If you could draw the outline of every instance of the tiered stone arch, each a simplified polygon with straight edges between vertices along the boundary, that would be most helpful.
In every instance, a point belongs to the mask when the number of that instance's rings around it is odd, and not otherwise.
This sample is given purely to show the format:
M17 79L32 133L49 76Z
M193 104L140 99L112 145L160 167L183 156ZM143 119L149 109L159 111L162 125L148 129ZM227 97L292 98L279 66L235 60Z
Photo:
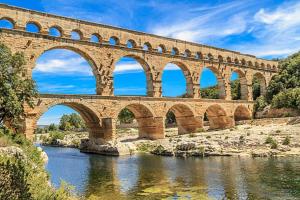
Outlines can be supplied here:
M30 115L26 120L26 130L25 134L28 136L33 134L37 126L37 122L41 116L45 113L52 107L59 105L63 105L69 107L78 112L85 122L89 133L89 137L92 138L111 139L112 137L107 131L103 125L101 125L101 119L100 115L95 108L91 105L85 102L81 102L80 100L74 101L75 100L61 99L50 99L48 100L40 102L38 104L32 112L32 113L36 113L34 115Z
M226 94L226 90L225 83L226 83L225 76L220 69L213 65L207 64L209 65L205 65L202 69L202 72L204 68L208 68L209 69L214 73L217 78L217 86L219 94L219 99L225 99L227 95L231 95L230 94ZM200 79L201 81L202 73L201 71L200 77L201 75Z
M178 133L179 135L183 134L192 133L197 131L197 128L202 128L202 122L201 118L198 118L195 113L194 111L189 105L181 103L171 105L169 108L166 109L165 117L169 111L173 112L175 116L177 125L178 127Z
M44 54L45 52L53 50L62 49L73 51L83 57L89 64L92 70L94 76L96 80L96 91L97 95L102 93L103 75L100 74L99 66L96 64L97 59L92 57L89 52L89 51L85 49L82 47L78 47L74 45L67 45L55 44L56 43L49 45L42 46L44 48L36 49L35 54L27 55L30 56L30 62L27 63L29 66L28 76L31 77L32 75L32 70L35 68L38 58Z
M251 113L251 112L247 107L243 105L240 105L236 107L234 113L234 118L235 122L245 120L250 120L252 118Z
M203 120L205 117L204 118L205 114L208 119L209 123L209 129L222 129L231 127L234 125L234 121L233 120L220 105L216 104L214 104L207 107L204 113Z
M147 96L152 97L154 96L154 92L153 75L152 70L150 66L145 60L145 59L140 56L141 55L133 54L123 54L119 56L115 59L115 60L113 64L112 71L112 75L116 65L123 57L131 58L137 61L142 67L146 76L147 95Z
M231 76L233 72L234 74L234 72L238 74L239 78L239 82L241 87L240 89L241 95L241 100L248 100L249 94L248 88L247 79L245 72L242 70L237 68L233 68L231 74Z
M173 60L170 60L163 62L162 66L161 71L159 74L158 80L161 82L162 82L162 76L165 68L167 64L174 64L178 66L181 70L184 75L186 82L186 97L194 97L194 92L192 74L191 69L192 71L191 67L189 68L186 63L181 62L179 61Z
M146 105L147 104L137 103L127 103L129 104L122 105L116 110L114 118L117 119L118 116L121 111L125 108L129 109L134 115L136 120L138 124L138 128L139 138L143 138L156 139L164 138L164 125L162 122L161 117L157 117L152 108Z

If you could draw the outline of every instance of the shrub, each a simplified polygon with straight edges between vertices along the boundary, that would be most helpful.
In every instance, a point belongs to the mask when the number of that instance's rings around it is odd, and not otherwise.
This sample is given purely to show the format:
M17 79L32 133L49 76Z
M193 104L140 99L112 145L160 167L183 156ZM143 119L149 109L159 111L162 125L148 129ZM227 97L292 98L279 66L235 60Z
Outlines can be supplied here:
M270 136L268 136L265 141L265 144L271 144L273 140L274 139Z
M262 111L268 104L266 101L265 97L263 96L261 96L257 98L255 102L254 107L255 112L258 111Z
M53 131L55 132L51 132L49 136L52 140L59 140L57 139L62 140L63 140L65 136L66 135L62 132L58 131Z
M288 136L286 136L282 143L284 145L289 145L290 143L290 137Z
M275 108L288 108L299 109L300 111L300 88L294 88L283 91L274 96L271 102L272 107Z
M195 133L190 133L189 136L189 137L193 138L191 137L197 137L197 134Z
M270 144L271 149L277 149L278 145L277 141L271 137L269 135L266 139L265 144Z

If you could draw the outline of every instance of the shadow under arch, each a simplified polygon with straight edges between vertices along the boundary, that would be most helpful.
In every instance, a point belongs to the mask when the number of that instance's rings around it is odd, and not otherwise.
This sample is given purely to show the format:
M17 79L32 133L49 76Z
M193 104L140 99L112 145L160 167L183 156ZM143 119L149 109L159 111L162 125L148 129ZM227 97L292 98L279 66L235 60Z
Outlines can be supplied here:
M228 117L226 111L219 105L215 104L210 106L206 109L203 119L205 120L205 115L208 119L209 123L209 129L223 129L232 127L234 125L232 120Z
M225 79L220 71L216 67L212 66L206 66L202 69L204 69L206 68L210 70L215 75L217 79L217 86L219 99L224 99L226 98L225 83ZM202 72L200 76L200 83L203 76L203 70L202 71ZM201 89L201 84L200 87Z
M64 101L55 101L42 107L39 111L37 115L37 120L44 114L51 108L60 105L66 106L78 112L84 121L86 125L87 129L89 133L89 138L104 138L104 134L102 130L101 122L99 117L93 110L93 109L88 106L81 103ZM37 124L37 121L35 123L35 128Z
M121 59L125 58L129 58L134 59L137 63L141 64L140 65L143 69L146 76L146 91L147 91L146 95L150 97L152 97L154 96L154 92L153 77L152 71L149 65L144 59L137 55L131 54L127 54L129 55L124 55L115 60L117 61L113 63L113 72L115 71L116 65Z
M242 70L238 69L234 69L231 74L232 75L233 73L237 73L238 74L238 78L240 85L240 92L241 96L240 99L243 100L247 100L248 98L248 93L247 80L245 74Z
M151 108L143 104L139 103L129 103L126 105L121 107L116 113L115 119L116 118L122 110L126 108L133 113L134 116L138 124L138 130L139 138L157 139L165 137L164 136L162 123L159 127L159 122Z
M87 61L91 68L95 79L96 79L96 94L98 94L98 95L102 93L102 81L101 76L99 72L98 67L95 61L85 50L82 50L78 47L76 47L68 45L50 45L52 46L47 46L38 52L32 60L33 65L31 67L31 71L29 75L32 77L32 73L34 69L36 66L38 60L43 54L52 50L68 50L74 52L78 54Z
M164 70L168 64L173 64L179 67L183 74L185 78L186 84L186 92L183 97L192 97L194 96L193 91L193 87L192 76L190 70L184 63L177 61L171 61L165 64L163 69L161 73L160 74L159 80L163 81L162 80L162 78L164 71Z
M202 121L199 119L195 117L195 113L193 111L188 105L182 104L174 104L176 105L172 105L168 110L166 114L166 116L168 112L172 112L175 116L176 120L176 123L178 127L178 133L179 135L183 134L192 133L197 131L197 128L201 128L202 126Z
M250 120L251 118L251 113L249 109L245 106L244 105L240 105L238 106L237 106L234 112L234 119L235 121Z

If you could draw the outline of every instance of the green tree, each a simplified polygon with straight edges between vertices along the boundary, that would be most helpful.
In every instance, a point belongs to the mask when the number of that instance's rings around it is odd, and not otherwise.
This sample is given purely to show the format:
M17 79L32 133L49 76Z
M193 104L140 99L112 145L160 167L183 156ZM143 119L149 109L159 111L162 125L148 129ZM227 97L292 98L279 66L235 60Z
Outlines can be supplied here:
M26 74L24 54L20 53L12 54L9 48L2 44L0 44L0 101L0 125L2 126L5 122L14 128L18 128L20 122L24 116L24 105L26 104L33 108L34 104L34 98L37 97L37 92L35 88L35 84L33 80L24 76Z
M237 100L241 99L241 87L239 79L232 81L231 82L231 95L233 100Z
M277 75L273 76L271 80L267 89L266 98L269 103L271 102L274 96L291 88L299 88L300 86L300 52L299 52L292 55L287 58L280 61L279 64L279 72Z
M84 130L86 127L84 122L80 115L77 114L77 113L73 113L69 115L63 115L60 120L59 129L63 131L69 131L80 130Z
M132 123L135 117L133 113L127 108L123 108L125 109L122 109L118 116L119 121L122 123L128 123L126 124Z
M255 100L261 95L260 92L260 86L261 88L260 83L260 82L258 78L256 77L254 77L252 81L252 88L253 100Z
M68 131L70 129L70 125L69 120L70 122L70 116L65 114L61 117L59 125L59 129L63 131Z
M202 99L203 98L212 99L219 99L219 91L217 86L212 86L214 87L210 87L204 88L200 90L201 94Z
M51 131L57 131L58 129L58 127L54 124L53 123L49 125L48 130Z

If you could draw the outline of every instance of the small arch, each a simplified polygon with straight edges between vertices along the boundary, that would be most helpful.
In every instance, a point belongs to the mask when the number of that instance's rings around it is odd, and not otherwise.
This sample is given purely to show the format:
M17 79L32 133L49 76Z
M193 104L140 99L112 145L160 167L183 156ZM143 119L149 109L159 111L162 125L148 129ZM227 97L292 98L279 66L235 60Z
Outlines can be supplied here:
M144 43L143 48L144 51L152 51L152 46L149 42L145 42L147 43Z
M232 59L229 57L227 57L227 63L232 63Z
M192 54L190 50L186 49L184 53L184 57L191 57Z
M208 120L209 128L210 129L221 129L228 128L232 126L233 126L232 122L228 116L227 117L226 111L219 105L215 104L210 106L206 109L206 110L204 114L203 121ZM204 124L206 124L205 122Z
M138 126L138 132L139 138L146 138L155 139L156 129L156 125L154 117L155 116L153 111L147 106L143 104L137 103L131 103L121 108L116 114L120 115L119 114L122 110L126 108L127 109L131 112L133 113L135 119L136 119Z
M176 104L169 108L166 114L166 118L165 123L166 127L169 125L168 122L171 122L173 126L177 126L179 135L183 134L192 133L196 131L196 129L202 127L202 123L201 120L195 118L195 115L191 108L187 105L183 104ZM168 119L168 116L171 116L175 118L173 119Z
M49 35L55 37L62 37L62 29L60 27L56 26L53 26L49 28Z
M237 106L237 107L234 112L234 120L237 121L250 120L251 118L251 113L249 109L245 106L244 105L241 105Z
M110 36L109 43L111 45L119 45L120 43L120 41L118 37L114 36L112 36L111 38Z
M269 64L267 64L267 69L271 69L271 65Z
M242 58L241 63L244 67L246 64L246 63L245 59L243 59Z
M253 65L252 61L248 61L248 66L253 67Z
M203 59L203 54L201 52L197 52L195 55L195 58L198 59Z
M136 48L137 46L136 42L134 40L130 39L129 39L126 44L126 47L129 48Z
M38 22L33 22L31 21L27 23L26 26L26 31L29 32L36 33L40 33L41 28L40 24L36 23Z
M15 28L15 23L13 19L6 17L4 17L0 19L0 28L13 29Z
M260 66L262 69L265 69L265 64L263 63L261 63Z
M259 66L259 64L256 60L255 65L255 67L258 68Z
M90 42L97 43L101 43L102 39L100 35L97 33L95 33L91 35Z
M235 58L234 63L237 65L241 64L240 63L238 58Z
M218 57L219 64L220 63L224 62L223 61L223 58L220 54Z
M157 52L160 53L166 53L166 47L162 44L160 44L157 49Z
M171 53L171 55L179 55L179 51L178 48L174 47L173 46Z
M214 60L214 58L212 54L210 52L208 55L207 53L207 58L206 56L207 60L212 61Z
M273 70L277 70L276 66L274 64L272 67Z
M76 40L82 40L83 36L82 32L79 30L73 30L71 33L71 39Z

